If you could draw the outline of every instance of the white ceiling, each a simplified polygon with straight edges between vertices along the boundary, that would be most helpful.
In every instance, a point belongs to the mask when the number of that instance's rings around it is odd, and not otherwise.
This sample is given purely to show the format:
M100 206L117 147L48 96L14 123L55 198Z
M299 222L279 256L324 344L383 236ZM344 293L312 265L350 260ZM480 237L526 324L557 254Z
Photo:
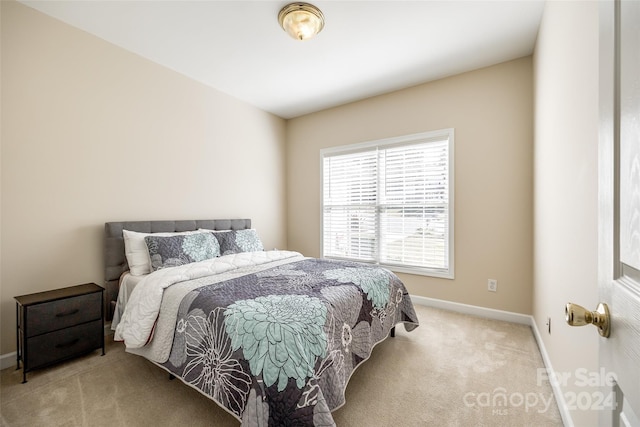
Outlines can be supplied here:
M288 1L261 0L257 1L188 1L184 0L158 1L21 0L22 3L228 94L284 118L290 118L528 55L533 51L545 0L488 1L484 0L344 1L335 0L313 1L325 14L325 29L313 39L301 42L291 38L278 26L277 13Z

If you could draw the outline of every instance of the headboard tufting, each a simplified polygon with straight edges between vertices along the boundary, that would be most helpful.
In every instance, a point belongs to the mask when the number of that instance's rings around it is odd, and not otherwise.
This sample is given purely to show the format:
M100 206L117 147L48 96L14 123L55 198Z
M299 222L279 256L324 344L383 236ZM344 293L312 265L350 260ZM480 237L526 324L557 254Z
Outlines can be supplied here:
M251 228L251 219L216 219L214 220L187 220L165 221L144 221L110 222L105 223L104 254L105 282L107 305L106 312L108 321L112 318L113 310L117 299L120 275L129 269L125 255L122 229L147 233L192 231L200 228L216 230L239 230Z

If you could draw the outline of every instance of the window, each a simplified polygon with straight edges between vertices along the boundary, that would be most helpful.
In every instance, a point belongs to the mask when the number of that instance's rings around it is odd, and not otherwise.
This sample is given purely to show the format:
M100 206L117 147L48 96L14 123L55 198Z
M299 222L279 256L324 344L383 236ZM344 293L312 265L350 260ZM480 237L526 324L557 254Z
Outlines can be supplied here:
M322 256L380 264L395 271L449 278L453 278L453 129L438 131L321 150L322 188Z

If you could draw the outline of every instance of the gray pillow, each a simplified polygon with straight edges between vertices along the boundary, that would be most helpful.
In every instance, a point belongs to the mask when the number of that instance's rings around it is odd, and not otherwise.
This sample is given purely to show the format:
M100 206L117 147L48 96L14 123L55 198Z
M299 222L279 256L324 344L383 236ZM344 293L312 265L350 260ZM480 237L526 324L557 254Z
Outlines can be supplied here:
M199 234L180 235L164 237L158 236L146 236L144 239L148 249L151 262L152 271L168 267L172 267L205 260L220 256L220 246L217 239L210 233L197 233Z
M263 251L264 249L263 245L255 229L247 229L241 230L218 232L214 233L214 235L219 242L221 255L225 255L244 252L259 251Z

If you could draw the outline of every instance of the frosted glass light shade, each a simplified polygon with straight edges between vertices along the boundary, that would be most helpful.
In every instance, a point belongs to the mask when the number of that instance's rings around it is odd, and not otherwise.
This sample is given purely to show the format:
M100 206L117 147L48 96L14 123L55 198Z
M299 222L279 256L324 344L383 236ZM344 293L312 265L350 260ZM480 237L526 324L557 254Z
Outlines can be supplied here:
M278 19L281 26L292 38L299 40L305 40L314 36L322 30L324 26L324 17L321 11L316 7L307 3L298 2L289 4L282 8L278 15Z

